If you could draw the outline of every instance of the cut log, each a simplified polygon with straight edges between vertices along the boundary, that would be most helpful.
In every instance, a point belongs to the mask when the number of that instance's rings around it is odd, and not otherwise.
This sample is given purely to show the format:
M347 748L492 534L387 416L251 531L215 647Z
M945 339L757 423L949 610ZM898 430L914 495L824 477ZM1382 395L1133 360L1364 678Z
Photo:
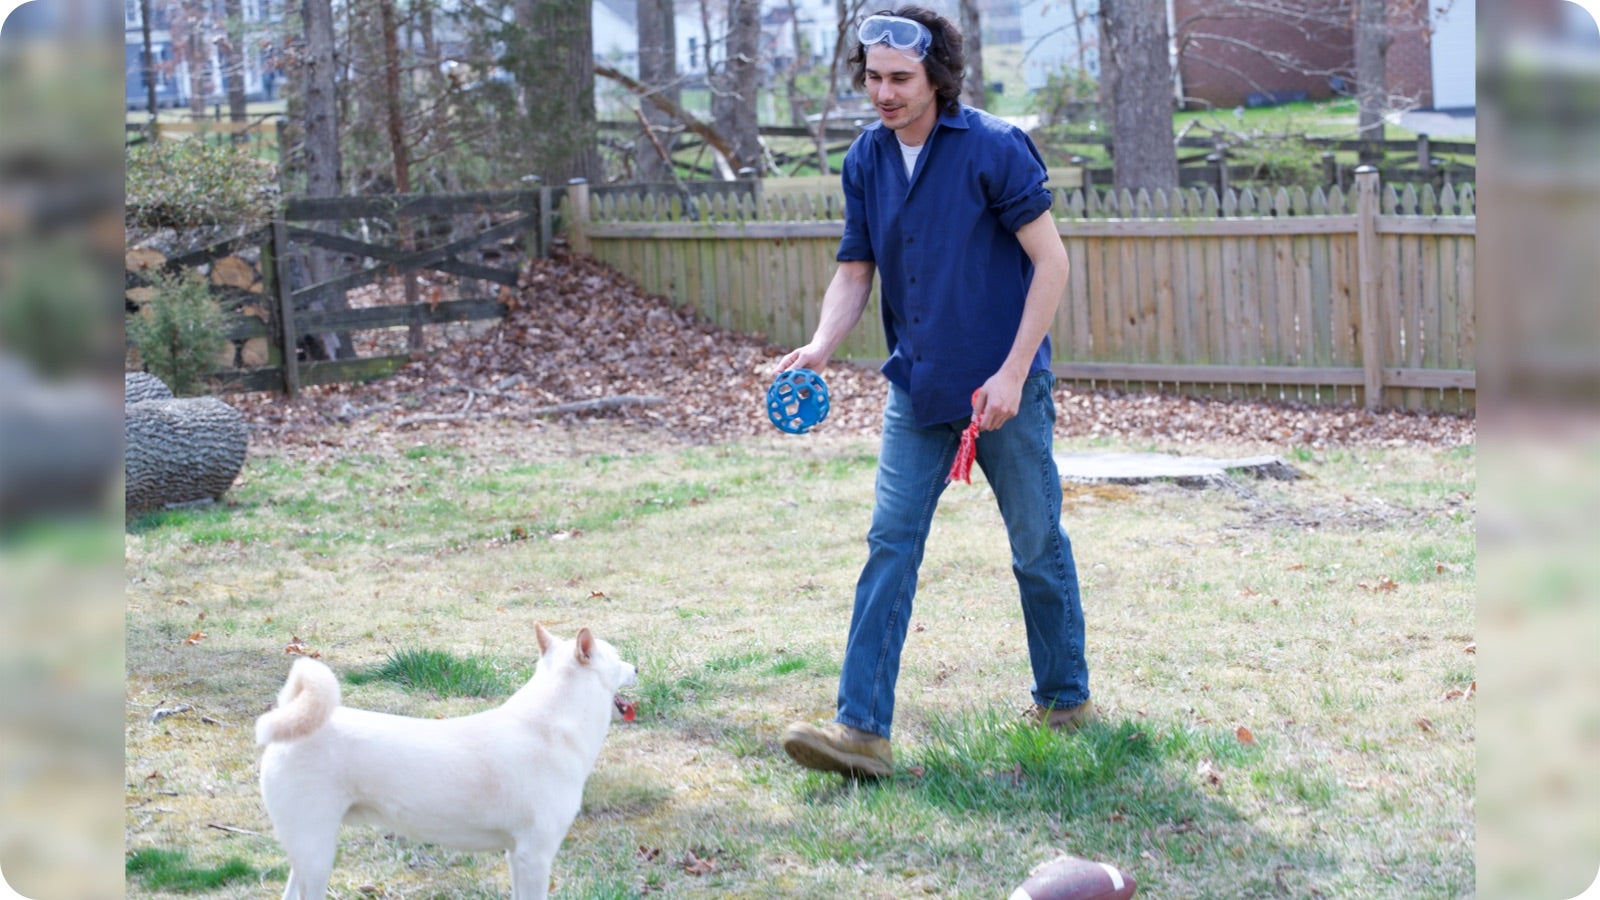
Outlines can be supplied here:
M237 256L228 256L213 262L210 278L213 285L231 287L259 292L259 278L254 267L246 260Z
M160 268L167 260L167 255L153 248L145 247L138 247L127 251L125 255L125 263L127 271L136 272Z
M220 498L232 485L242 468L248 445L248 429L240 412L213 396L142 401L125 405L125 495L127 512L135 512L173 505Z
M258 368L267 366L271 364L271 345L268 339L264 337L247 338L240 349L240 365L245 368Z
M174 395L165 383L155 375L143 372L125 372L125 404L154 400L173 399Z
M130 312L135 312L144 308L144 306L153 300L157 293L155 288L150 286L137 286L125 290L125 311Z

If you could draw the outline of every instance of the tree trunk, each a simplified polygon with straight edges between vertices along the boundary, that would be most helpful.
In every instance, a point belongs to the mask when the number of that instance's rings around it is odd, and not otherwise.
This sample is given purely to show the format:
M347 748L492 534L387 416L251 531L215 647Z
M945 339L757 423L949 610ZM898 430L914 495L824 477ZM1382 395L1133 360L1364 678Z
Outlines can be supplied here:
M798 77L803 68L809 68L806 56L807 47L800 29L800 14L796 0L785 0L789 16L792 58L784 73L787 104L791 127L805 127L805 111L802 105L802 95L798 85Z
M962 100L970 106L986 110L988 102L988 87L984 77L981 23L977 0L960 0L960 26L966 63Z
M199 24L192 17L188 23L192 29L187 35L186 45L187 51L189 90L189 106L192 117L197 118L204 116L207 92L206 77L206 69L208 58L205 53L203 37L198 30Z
M575 177L594 183L602 182L604 174L599 154L594 91L594 63L590 0L517 0L516 16L525 63L519 67L528 127L531 174L542 175L546 184L559 187Z
M407 194L412 191L410 175L410 154L405 131L404 100L402 93L398 26L395 14L394 0L378 0L384 51L384 95L387 129L393 163L393 175L396 194ZM408 217L398 217L396 225L402 250L407 253L415 251L414 224ZM401 275L406 304L417 305L419 294L416 272L406 272ZM422 350L424 345L423 326L414 322L408 329L408 348L413 351Z
M1170 190L1178 187L1178 171L1172 125L1173 109L1167 20L1164 0L1101 0L1101 48L1102 70L1112 108L1114 187L1119 190Z
M673 0L638 0L638 45L640 82L653 92L659 93L674 104L679 104L680 93L677 83L674 8ZM675 173L669 160L663 160L657 149L657 143L670 154L674 138L671 133L673 118L654 104L644 103L642 107L643 118L655 137L643 136L634 143L640 181L651 182L672 182Z
M124 462L126 510L130 512L158 508L165 505L217 499L231 487L243 467L248 443L248 429L240 412L214 397L138 401L125 406Z
M230 122L243 123L248 119L245 84L245 64L244 59L245 33L241 0L225 0L226 29L227 39L223 49L223 61ZM233 133L233 144L244 144L248 136L242 131Z
M720 73L709 78L712 94L712 114L717 130L729 140L736 158L727 161L734 171L747 167L763 170L757 117L760 11L759 0L730 0L726 52Z
M1386 29L1386 0L1357 0L1357 19L1355 39L1356 77L1359 104L1358 123L1361 140L1382 141L1385 137L1384 112L1387 105L1386 73L1385 58L1390 38ZM1371 161L1368 154L1363 154L1363 162Z
M301 94L303 143L306 178L305 192L308 197L334 197L341 193L341 174L337 85L337 66L333 18L330 0L303 0L302 11L305 34L305 53L297 78ZM355 354L347 334L326 333L315 336L316 345L324 359L350 358ZM311 284L321 283L334 277L334 262L327 252L312 247L307 252L307 268ZM342 309L347 305L342 296L335 300L317 302L317 309Z
M332 197L340 194L340 156L336 82L337 67L332 12L329 0L303 0L302 10L305 32L305 54L298 76L302 99L306 182L305 193L311 197Z
M141 18L142 64L141 70L145 83L150 129L150 140L156 140L156 127L158 120L158 106L155 64L152 45L151 29L152 5L150 0L140 0Z

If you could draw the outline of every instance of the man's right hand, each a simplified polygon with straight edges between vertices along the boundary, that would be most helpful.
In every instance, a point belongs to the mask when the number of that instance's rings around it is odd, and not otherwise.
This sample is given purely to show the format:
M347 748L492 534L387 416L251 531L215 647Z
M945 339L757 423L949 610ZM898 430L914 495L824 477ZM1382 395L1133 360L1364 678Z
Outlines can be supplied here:
M781 358L773 372L774 376L790 369L801 368L819 372L825 367L831 355L821 350L813 343L796 349Z

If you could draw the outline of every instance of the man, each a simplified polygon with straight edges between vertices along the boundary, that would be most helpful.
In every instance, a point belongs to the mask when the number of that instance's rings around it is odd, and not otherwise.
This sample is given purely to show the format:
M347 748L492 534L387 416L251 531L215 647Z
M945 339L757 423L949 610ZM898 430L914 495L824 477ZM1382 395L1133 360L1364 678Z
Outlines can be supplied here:
M1032 717L1058 730L1073 730L1092 717L1077 576L1069 539L1060 524L1061 489L1052 451L1054 412L1047 332L1067 281L1069 262L1051 216L1045 166L1026 132L958 102L964 65L961 34L946 18L910 5L864 19L851 60L856 87L865 88L881 118L850 147L841 170L847 213L836 273L825 293L818 327L810 343L784 356L777 369L822 368L864 312L875 273L880 277L883 321L891 356L883 368L889 383L866 563L860 575L839 685L836 721L820 727L797 722L783 734L784 749L800 766L858 777L892 774L891 728L896 681L928 528L969 421L979 421L975 458L994 492L1008 533L1020 593L1034 680Z

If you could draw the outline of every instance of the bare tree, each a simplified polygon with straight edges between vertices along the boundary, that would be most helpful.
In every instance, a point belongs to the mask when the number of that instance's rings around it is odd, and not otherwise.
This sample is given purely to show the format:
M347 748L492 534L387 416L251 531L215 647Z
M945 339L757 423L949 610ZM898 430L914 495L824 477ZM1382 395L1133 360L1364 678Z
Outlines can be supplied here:
M304 51L299 61L298 77L303 157L306 177L305 194L311 197L334 197L341 193L340 137L334 25L330 0L303 0ZM352 357L354 351L346 335L327 333L316 336L312 354L328 359ZM313 248L307 252L307 269L312 283L324 283L333 276L334 262L326 253ZM315 303L318 309L341 308L347 304L342 294Z
M727 163L735 170L750 166L760 171L764 169L757 117L757 102L760 85L759 45L760 35L760 0L728 0L727 30L724 57L719 68L707 78L712 93L711 110L716 127L728 140L736 156Z
M1117 189L1173 189L1179 185L1173 127L1172 77L1166 12L1164 0L1101 0L1101 54L1105 94L1109 98L1113 123L1113 152L1114 184Z
M295 81L299 88L304 162L306 178L305 194L312 197L331 197L340 194L340 158L337 77L338 65L336 58L334 26L330 0L302 0L302 19L304 30L304 49Z
M590 0L516 0L516 17L523 61L519 73L528 128L525 132L533 172L544 177L546 183L560 185L575 177L598 183L604 179L599 149L594 88L593 43Z
M1386 72L1385 58L1390 39L1386 26L1386 0L1356 0L1355 66L1359 105L1358 124L1362 140L1381 141L1385 137L1384 114L1387 103Z
M809 68L809 44L804 38L800 26L799 9L796 0L786 0L786 7L789 19L791 43L791 59L783 72L786 91L786 97L791 125L802 128L805 123L805 113L804 102L798 83L798 77L803 69Z
M245 83L244 45L245 41L242 5L241 0L225 0L224 4L226 20L225 26L226 36L221 44L230 117L230 122L241 123L247 121L247 109ZM234 132L233 143L242 143L247 136L242 132Z
M963 50L966 62L962 95L962 100L969 105L981 109L987 108L987 84L984 77L983 64L983 46L980 13L977 0L960 0L960 29L963 40Z
M673 0L637 0L639 80L649 91L659 92L675 105L679 103L680 92L676 67L676 34ZM670 181L675 175L670 159L662 159L663 155L669 155L673 139L673 117L654 104L642 104L641 113L650 134L642 136L636 143L635 151L641 180L651 182Z

